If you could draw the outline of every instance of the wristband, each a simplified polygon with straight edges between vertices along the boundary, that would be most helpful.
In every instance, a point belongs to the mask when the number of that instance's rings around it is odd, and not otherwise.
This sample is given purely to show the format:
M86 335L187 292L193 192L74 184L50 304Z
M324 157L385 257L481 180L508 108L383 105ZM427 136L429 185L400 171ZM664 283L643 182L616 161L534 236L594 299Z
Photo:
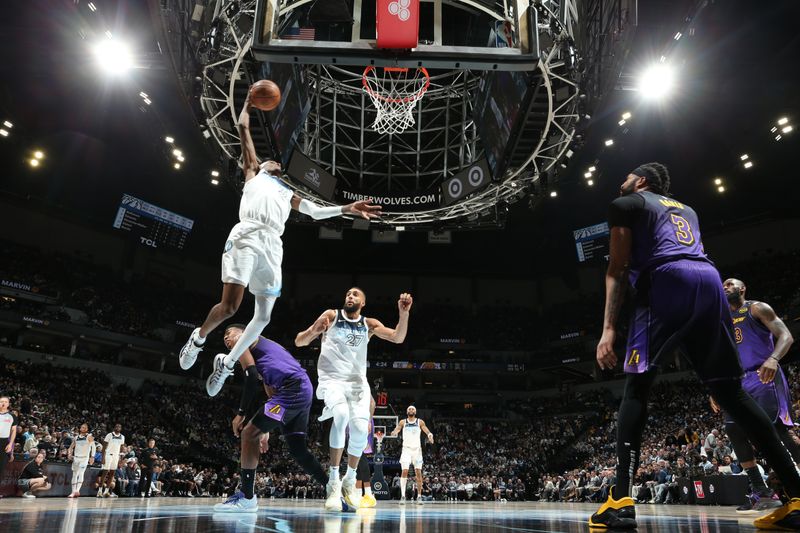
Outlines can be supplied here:
M243 409L239 409L237 412L237 416L245 416L245 410Z
M776 362L780 362L780 359L774 355L770 355L770 358L774 359Z

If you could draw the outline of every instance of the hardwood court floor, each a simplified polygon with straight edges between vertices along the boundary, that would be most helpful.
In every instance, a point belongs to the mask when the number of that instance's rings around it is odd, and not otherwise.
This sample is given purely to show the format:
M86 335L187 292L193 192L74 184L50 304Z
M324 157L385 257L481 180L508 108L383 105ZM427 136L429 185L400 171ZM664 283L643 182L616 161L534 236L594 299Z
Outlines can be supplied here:
M324 512L321 501L261 500L259 513L243 515L214 514L212 507L221 500L202 498L160 498L144 500L139 498L101 499L83 497L76 501L60 498L43 498L31 499L7 498L0 500L0 532L104 532L119 531L146 532L167 531L171 533L196 532L233 532L237 533L276 532L370 533L387 532L413 533L498 532L542 532L565 533L589 531L586 519L596 509L596 505L525 502L521 503L427 503L421 506L413 504L401 506L396 502L379 502L377 508L361 510L357 513L333 514ZM752 522L756 515L738 515L732 507L641 505L637 507L639 532L693 532L725 533L737 531L755 531Z

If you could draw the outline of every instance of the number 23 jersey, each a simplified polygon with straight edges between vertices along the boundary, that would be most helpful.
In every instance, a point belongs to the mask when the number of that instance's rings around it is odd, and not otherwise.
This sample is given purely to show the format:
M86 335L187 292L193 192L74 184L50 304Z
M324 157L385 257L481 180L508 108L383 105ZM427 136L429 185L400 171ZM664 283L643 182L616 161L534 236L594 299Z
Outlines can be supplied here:
M318 374L321 379L337 379L351 381L358 381L366 378L367 362L367 347L369 340L369 334L366 317L362 316L356 319L349 319L343 310L337 310L335 319L330 327L323 334L318 365Z

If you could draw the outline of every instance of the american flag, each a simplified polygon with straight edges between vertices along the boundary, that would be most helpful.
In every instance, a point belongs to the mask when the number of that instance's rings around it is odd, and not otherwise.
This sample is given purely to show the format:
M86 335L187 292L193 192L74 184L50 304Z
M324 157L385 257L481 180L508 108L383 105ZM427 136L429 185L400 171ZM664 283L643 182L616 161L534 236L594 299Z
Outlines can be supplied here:
M315 28L302 28L292 27L287 30L281 37L282 39L291 40L308 40L312 41L315 40Z

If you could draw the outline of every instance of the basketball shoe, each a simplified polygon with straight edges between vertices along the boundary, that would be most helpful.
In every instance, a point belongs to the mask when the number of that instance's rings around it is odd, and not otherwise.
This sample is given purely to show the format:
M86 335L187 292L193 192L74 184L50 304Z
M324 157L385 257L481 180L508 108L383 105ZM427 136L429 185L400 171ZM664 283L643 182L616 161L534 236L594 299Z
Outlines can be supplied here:
M624 497L618 500L613 499L613 486L607 500L591 517L588 526L598 528L625 529L632 529L637 527L635 519L635 510L633 498L628 497Z
M372 494L368 494L362 496L360 507L363 508L372 508L376 506L377 502L375 496Z
M203 350L203 345L197 344L197 340L199 336L200 328L196 328L191 334L188 341L186 343L182 348L180 352L179 359L180 367L184 370L190 369L196 361L198 354Z
M224 502L214 505L214 512L225 513L249 513L258 512L258 503L257 498L255 495L251 498L246 498L243 492L237 491Z
M790 502L778 508L766 515L755 520L754 525L757 529L778 530L785 530L796 531L800 530L800 498L792 498Z
M213 365L214 369L210 376L207 378L206 389L209 396L214 397L220 392L226 379L234 373L233 369L226 366L224 361L227 354L216 354Z

